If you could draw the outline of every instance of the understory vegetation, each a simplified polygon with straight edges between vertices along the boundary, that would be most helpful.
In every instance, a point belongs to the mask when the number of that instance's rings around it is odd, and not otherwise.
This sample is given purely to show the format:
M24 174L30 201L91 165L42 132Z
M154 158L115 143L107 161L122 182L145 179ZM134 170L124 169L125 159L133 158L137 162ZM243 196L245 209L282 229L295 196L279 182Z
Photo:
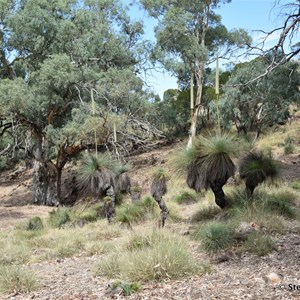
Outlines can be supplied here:
M263 256L277 250L276 243L277 239L288 230L287 221L300 220L298 181L288 184L276 182L275 184L264 183L255 189L251 201L243 183L224 187L230 206L226 211L218 207L214 202L213 192L209 191L197 195L197 201L178 201L178 195L172 188L165 198L171 214L178 216L169 219L166 228L158 228L159 214L158 205L152 197L146 196L138 202L126 202L116 207L116 214L114 222L108 226L101 204L88 205L86 204L71 208L54 208L47 218L34 217L11 230L0 235L0 292L6 294L14 292L24 293L36 290L41 286L41 280L30 267L31 263L50 261L79 256L97 256L98 258L92 270L93 276L100 276L115 280L114 285L119 287L124 295L128 295L139 290L142 284L146 282L180 278L213 271L209 257L228 250L238 253L247 252L251 255ZM183 178L174 177L169 184L184 188L185 184ZM176 228L184 228L186 223L190 223L190 235L183 235ZM182 208L193 211L188 220ZM184 190L178 194L181 196L191 195ZM207 255L207 259L199 258L203 251Z

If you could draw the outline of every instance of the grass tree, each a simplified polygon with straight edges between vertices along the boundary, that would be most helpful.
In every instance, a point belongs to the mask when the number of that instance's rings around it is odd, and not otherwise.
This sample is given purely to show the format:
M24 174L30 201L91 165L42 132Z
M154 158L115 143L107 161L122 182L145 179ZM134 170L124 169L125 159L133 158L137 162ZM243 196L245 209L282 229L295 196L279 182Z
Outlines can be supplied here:
M115 213L115 207L116 173L119 167L117 162L112 159L108 154L102 154L94 155L89 153L83 156L80 167L78 171L78 176L79 182L82 188L90 190L94 195L100 198L104 196L106 200L109 198L109 202L105 200L106 216L110 224Z
M174 159L172 160L174 168L178 171L183 171L187 172L187 177L186 181L188 186L198 192L203 189L211 188L215 196L215 201L217 205L223 209L229 205L224 193L223 188L229 178L234 175L235 169L235 165L231 158L237 151L237 148L233 138L228 135L216 134L218 135L212 135L208 137L201 136L196 139L192 148L188 149L184 149L175 154Z
M164 227L166 218L169 213L169 211L162 197L167 193L167 182L169 178L169 177L165 169L162 168L158 168L154 173L152 178L151 189L151 194L158 204L161 210L161 226Z
M246 154L242 159L240 163L239 169L240 177L245 180L247 195L252 196L255 188L261 183L265 181L268 177L272 179L278 175L279 168L277 162L273 158L271 153L266 154L261 151L251 151Z
M129 171L130 167L128 164L123 164L125 165L122 165L118 168L116 178L116 187L117 191L123 194L127 194L131 192L131 182L130 178L127 173Z

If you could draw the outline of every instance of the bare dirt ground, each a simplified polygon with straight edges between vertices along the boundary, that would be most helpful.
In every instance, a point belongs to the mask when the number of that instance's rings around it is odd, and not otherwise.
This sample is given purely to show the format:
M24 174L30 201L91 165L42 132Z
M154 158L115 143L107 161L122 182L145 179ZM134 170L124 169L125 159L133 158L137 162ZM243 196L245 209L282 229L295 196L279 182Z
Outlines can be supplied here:
M180 280L170 280L162 282L145 284L140 292L126 298L146 300L177 299L183 300L188 299L254 299L300 299L300 245L299 224L297 220L288 224L289 229L287 234L283 236L278 236L276 242L278 250L264 257L259 257L246 253L242 255L227 253L222 260L222 255L218 257L210 257L204 254L202 259L213 264L212 272L200 277L187 278ZM23 300L31 299L48 300L83 300L106 299L125 299L118 290L110 292L109 288L110 280L92 276L91 269L95 262L100 260L102 256L83 257L79 256L60 260L28 265L42 280L42 287L39 291L25 295L18 295L0 296L0 299ZM31 170L25 170L15 177L11 175L11 171L0 173L0 231L8 230L20 222L37 215L46 217L52 208L32 205L31 200ZM147 174L152 166L163 166L174 146L167 146L162 149L158 149L146 154L142 154L132 158L134 167L132 173L133 181L138 183L146 189L150 182ZM300 155L290 155L282 158L283 166L282 179L288 181L295 180L300 181ZM273 272L280 276L280 281L272 282L267 276ZM188 224L184 223L179 225L181 231L188 230ZM169 223L167 227L173 227Z

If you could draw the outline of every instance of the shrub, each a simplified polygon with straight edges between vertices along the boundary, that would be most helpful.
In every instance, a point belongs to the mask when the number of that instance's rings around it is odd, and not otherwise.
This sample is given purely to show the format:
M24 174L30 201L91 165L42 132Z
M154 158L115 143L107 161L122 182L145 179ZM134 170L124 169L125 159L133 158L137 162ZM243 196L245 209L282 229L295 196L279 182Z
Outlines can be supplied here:
M0 291L7 294L14 293L14 294L19 293L26 293L34 291L38 289L39 285L36 276L31 272L23 268L16 266L5 266L7 267L2 266L0 269Z
M179 204L188 204L197 202L197 193L193 191L183 190L185 191L181 191L175 198L175 201Z
M258 232L254 232L250 234L249 235L244 244L244 248L248 251L257 255L262 256L267 254L271 252L276 249L275 244L271 238L270 236Z
M225 249L233 245L235 241L235 237L234 230L226 224L221 222L211 222L201 227L192 235L197 239L200 239L203 249L208 252L217 252Z
M49 223L52 227L56 228L60 228L64 225L71 220L69 210L65 208L60 208L55 210L53 210L49 212Z

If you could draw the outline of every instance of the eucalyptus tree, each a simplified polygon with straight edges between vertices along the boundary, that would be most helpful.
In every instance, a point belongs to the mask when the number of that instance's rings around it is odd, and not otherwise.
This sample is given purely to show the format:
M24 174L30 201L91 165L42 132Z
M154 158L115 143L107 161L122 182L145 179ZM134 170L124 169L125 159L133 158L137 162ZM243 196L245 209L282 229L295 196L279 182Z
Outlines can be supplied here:
M270 73L254 81L250 81L264 72L265 68L270 64L270 56L255 58L254 60L236 66L232 73L230 78L227 83L223 86L224 93L221 98L220 109L224 128L234 123L238 130L242 130L246 133L250 130L256 130L258 136L262 128L278 123L281 124L286 122L288 118L291 104L300 105L299 88L300 82L299 63L294 61L289 62L283 65L279 66Z
M203 85L206 66L214 61L218 55L224 57L230 55L238 47L251 43L251 39L245 31L241 29L228 31L225 26L221 24L221 17L213 11L223 3L228 3L231 1L207 0L189 1L185 0L165 1L151 0L140 0L141 4L147 10L149 14L158 20L158 25L155 30L157 42L156 49L153 56L166 67L169 72L177 73L184 68L188 68L190 73L191 92L193 92L193 84L196 83L196 98L192 93L190 106L191 112L191 120L189 146L196 134L197 122L202 103Z
M62 170L66 163L89 145L107 144L111 141L117 143L126 137L132 142L143 143L146 135L140 136L137 132L142 132L142 120L134 116L137 111L147 114L147 103L141 80L137 78L143 45L138 41L143 29L140 22L132 23L123 6L116 0L88 0L84 1L70 0L1 0L0 5L0 55L0 113L2 130L9 130L9 124L13 122L26 129L31 138L30 146L25 149L35 159L35 169L33 181L33 201L40 204L55 205L61 201L61 178ZM147 129L151 134L151 127L147 125ZM92 109L91 98L94 104Z
M274 70L278 67L288 62L299 58L300 46L298 34L299 34L300 18L300 0L292 0L288 1L284 0L275 0L272 12L277 13L276 18L276 27L269 31L257 30L260 34L260 38L258 43L252 47L250 47L250 51L262 56L272 53L271 59L261 74L251 80L254 81L266 75ZM266 46L267 43L270 37L272 37L272 46Z

